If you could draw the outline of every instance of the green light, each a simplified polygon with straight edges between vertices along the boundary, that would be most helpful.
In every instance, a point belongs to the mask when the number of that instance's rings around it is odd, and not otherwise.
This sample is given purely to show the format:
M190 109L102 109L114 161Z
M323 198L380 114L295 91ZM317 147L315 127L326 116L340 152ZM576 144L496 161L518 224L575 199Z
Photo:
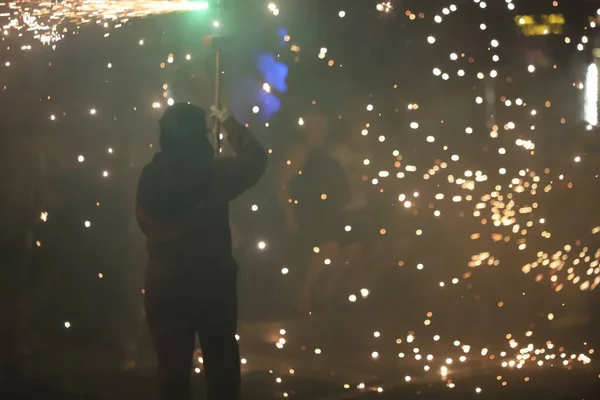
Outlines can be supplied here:
M190 4L190 10L195 11L202 10L206 10L209 8L209 4L208 1L191 1Z
M207 10L210 8L209 4L210 2L206 0L196 1L185 1L185 11L189 11L183 14L187 16L183 20L185 24L189 26L190 29L197 27L199 23L203 25L206 23L206 19L208 14Z

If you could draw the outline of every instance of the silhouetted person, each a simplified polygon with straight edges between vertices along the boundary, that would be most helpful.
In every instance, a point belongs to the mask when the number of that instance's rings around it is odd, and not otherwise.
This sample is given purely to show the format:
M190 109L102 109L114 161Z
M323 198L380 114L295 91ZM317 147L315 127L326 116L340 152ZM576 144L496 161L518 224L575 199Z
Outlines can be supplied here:
M267 163L267 156L263 148L241 124L224 109L211 108L213 116L221 121L237 157L215 158L213 148L206 136L207 132L204 110L192 105L181 103L168 108L160 120L160 151L143 170L138 187L136 213L140 227L147 237L149 263L146 271L145 304L148 322L158 361L159 399L164 400L190 399L190 377L195 339L198 335L203 354L208 400L237 400L240 395L240 369L239 348L235 337L237 321L237 291L236 287L237 265L233 258L228 203L257 182L265 170Z

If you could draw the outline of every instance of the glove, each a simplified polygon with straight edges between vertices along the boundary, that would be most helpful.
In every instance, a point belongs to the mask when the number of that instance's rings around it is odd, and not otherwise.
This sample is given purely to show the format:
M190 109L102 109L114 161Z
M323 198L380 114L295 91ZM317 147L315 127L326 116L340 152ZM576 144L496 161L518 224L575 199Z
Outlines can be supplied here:
M229 110L223 106L219 106L213 105L210 107L211 111L211 115L210 113L211 118L215 118L221 122L223 122L229 118L230 117Z

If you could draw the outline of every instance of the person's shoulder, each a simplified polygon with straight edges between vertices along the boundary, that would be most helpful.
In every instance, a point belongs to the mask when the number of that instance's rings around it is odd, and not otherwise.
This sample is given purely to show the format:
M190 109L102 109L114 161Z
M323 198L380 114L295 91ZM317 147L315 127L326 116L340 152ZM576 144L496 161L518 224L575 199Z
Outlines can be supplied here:
M140 176L146 176L151 173L152 173L155 168L155 164L154 160L150 160L146 165L142 167L140 172Z
M142 170L154 170L168 168L172 166L175 160L174 156L163 151L159 151L154 154L152 158L145 166Z
M141 169L139 178L141 182L143 180L147 181L152 180L157 178L161 175L161 171L165 171L165 162L159 157L160 153L156 153L152 159Z

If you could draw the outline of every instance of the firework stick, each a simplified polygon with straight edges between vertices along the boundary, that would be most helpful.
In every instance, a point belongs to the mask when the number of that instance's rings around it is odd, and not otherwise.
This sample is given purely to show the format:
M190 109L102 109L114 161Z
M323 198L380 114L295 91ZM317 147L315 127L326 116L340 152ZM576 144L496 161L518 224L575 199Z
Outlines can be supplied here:
M207 47L214 48L215 52L215 86L214 103L217 107L221 107L221 52L220 43L222 39L221 37L213 36L206 36L204 39L204 45ZM217 117L213 121L213 133L216 146L215 150L217 156L219 156L222 148L221 131L221 122Z
M217 47L215 57L216 72L215 73L215 103L219 109L221 106L221 84L220 76L221 78L220 67L220 51ZM221 122L219 119L215 119L213 129L213 134L215 135L216 151L217 156L219 156L221 152L222 148L221 137Z

